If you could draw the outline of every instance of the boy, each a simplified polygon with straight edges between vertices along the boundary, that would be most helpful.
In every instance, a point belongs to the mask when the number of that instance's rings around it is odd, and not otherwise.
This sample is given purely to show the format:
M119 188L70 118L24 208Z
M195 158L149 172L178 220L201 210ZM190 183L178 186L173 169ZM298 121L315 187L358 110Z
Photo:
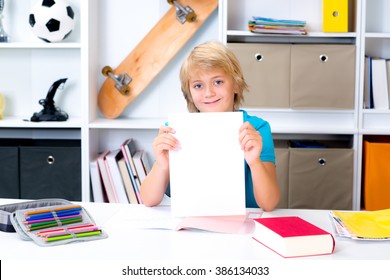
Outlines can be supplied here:
M243 100L243 94L248 88L242 73L240 65L234 54L222 43L214 42L206 42L194 48L182 65L180 72L181 87L189 112L228 112L237 111ZM242 109L245 121L236 135L244 152L245 163L246 207L260 207L267 212L273 210L278 203L280 195L276 175L274 146L269 123L255 116L250 116ZM143 203L148 206L158 205L162 199L169 183L169 151L177 149L180 145L174 136L175 130L168 126L161 126L153 144L153 148L156 161L147 177L142 184L140 192Z

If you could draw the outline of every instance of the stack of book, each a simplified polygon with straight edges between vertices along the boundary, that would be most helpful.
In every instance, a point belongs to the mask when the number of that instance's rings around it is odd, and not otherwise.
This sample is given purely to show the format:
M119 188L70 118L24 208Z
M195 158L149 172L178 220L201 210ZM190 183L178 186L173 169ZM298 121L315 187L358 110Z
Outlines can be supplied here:
M90 164L90 171L93 197L95 202L125 203L138 204L142 204L139 192L142 183L151 168L146 151L142 150L136 148L134 140L130 138L124 141L121 146L114 150L106 150L97 156Z
M308 34L307 33L306 28L306 21L296 20L278 19L268 18L253 16L251 20L248 21L248 26L250 31L255 33L276 34L304 35Z

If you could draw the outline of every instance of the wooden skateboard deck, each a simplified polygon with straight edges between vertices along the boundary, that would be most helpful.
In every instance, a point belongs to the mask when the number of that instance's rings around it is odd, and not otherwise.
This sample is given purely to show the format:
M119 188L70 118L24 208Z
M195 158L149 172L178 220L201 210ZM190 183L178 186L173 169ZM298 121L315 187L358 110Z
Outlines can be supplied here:
M176 18L176 8L172 1L168 1L172 6L160 20L140 42L126 58L115 69L107 68L102 71L107 77L100 90L98 97L98 105L103 115L108 118L117 118L123 111L149 84L178 52L195 33L216 8L218 5L218 0L180 0L180 5L185 7L190 6L196 15L196 20L182 23ZM131 82L125 87L117 88L113 76L118 80L125 80L125 74L129 75Z

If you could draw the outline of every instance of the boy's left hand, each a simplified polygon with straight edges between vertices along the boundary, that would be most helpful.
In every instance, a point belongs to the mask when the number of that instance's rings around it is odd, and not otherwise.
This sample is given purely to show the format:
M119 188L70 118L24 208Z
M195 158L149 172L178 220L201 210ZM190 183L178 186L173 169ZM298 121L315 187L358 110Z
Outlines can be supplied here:
M259 132L256 130L254 128L249 122L245 122L240 128L239 135L239 140L241 147L244 152L244 155L245 159L249 166L259 160L260 154L262 150L262 138Z

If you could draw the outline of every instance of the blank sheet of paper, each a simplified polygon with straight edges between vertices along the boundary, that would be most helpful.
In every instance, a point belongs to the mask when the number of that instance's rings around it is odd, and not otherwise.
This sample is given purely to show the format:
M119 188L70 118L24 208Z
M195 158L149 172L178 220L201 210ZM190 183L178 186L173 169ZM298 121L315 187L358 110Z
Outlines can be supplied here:
M173 135L180 141L180 148L175 151L170 151L169 157L170 165L170 184L172 215L177 217L192 216L210 216L241 215L245 214L245 186L244 155L239 143L239 129L243 122L243 112L227 112L225 113L189 113L173 114L169 116L169 125L177 132Z

